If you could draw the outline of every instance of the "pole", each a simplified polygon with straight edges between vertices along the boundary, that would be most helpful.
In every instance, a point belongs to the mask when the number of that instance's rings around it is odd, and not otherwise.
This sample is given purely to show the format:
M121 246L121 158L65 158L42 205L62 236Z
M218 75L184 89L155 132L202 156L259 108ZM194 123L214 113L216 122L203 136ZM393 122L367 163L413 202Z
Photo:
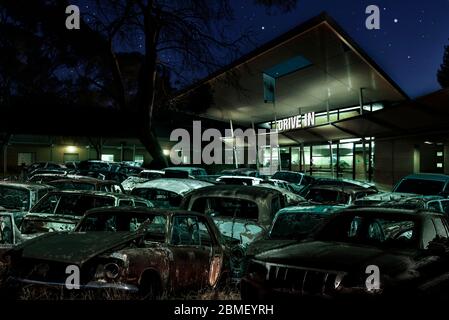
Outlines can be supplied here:
M332 179L334 177L334 173L333 158L332 145L332 141L329 141L330 158L331 175Z
M230 119L230 126L232 138L232 144L234 156L235 162L235 167L237 170L238 166L237 152L234 139L234 135L233 124L232 119Z

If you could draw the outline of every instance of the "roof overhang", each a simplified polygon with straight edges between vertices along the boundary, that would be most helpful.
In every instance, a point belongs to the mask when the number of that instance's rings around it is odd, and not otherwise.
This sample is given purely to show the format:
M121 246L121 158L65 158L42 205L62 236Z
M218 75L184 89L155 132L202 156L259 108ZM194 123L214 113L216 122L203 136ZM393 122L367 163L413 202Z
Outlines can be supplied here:
M363 88L363 102L367 103L380 101L393 102L403 101L409 98L370 57L362 51L339 26L326 14L322 14L297 27L245 56L192 87L185 90L179 96L206 82L212 86L215 104L200 116L225 121L232 120L242 125L249 126L252 122L259 123L312 111L316 112L360 104L360 88ZM282 77L276 78L276 104L264 103L263 86L263 73L287 62L294 61L296 56L311 62L291 73L285 72ZM237 74L237 85L229 85L229 74ZM335 128L329 126L328 130L335 132Z

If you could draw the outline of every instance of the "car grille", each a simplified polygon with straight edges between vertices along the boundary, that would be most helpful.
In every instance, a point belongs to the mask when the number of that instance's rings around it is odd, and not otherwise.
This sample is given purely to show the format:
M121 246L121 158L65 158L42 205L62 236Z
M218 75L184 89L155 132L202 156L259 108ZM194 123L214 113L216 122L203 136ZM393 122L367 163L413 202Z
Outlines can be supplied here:
M275 264L267 264L268 273L267 271L266 281L270 287L278 291L283 291L296 294L305 295L331 295L339 285L344 274L343 272L324 270L302 268L294 266L290 266Z

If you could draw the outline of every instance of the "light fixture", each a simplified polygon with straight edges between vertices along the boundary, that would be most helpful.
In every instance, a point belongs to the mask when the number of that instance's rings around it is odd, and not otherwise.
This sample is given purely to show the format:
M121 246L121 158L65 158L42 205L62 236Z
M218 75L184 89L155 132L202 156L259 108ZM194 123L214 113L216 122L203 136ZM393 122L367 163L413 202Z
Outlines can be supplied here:
M423 143L431 145L435 143L430 141L426 141Z
M77 151L77 147L75 146L67 146L66 148L66 152L69 153L76 153Z
M166 156L170 155L170 150L166 149L164 149L163 152L164 155Z
M361 138L354 138L350 139L343 139L338 142L340 143L346 143L357 142L361 141Z

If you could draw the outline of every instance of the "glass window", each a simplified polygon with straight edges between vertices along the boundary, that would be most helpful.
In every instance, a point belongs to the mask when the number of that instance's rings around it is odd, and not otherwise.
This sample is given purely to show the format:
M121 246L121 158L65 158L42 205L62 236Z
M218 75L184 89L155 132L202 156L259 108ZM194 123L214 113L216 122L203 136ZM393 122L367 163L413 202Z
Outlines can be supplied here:
M424 195L434 195L438 194L442 191L444 186L444 182L440 181L431 180L415 179L403 179L399 184L394 191L396 192L411 193L419 194Z
M431 211L442 212L441 205L440 207L440 202L438 201L432 201L428 203L428 209L433 210Z
M201 242L200 237L199 226L197 218L193 216L175 216L173 219L172 235L171 240L172 245L189 245L187 246L196 245L200 245Z
M83 232L89 231L112 232L132 232L137 231L140 229L144 229L146 233L145 239L151 241L165 241L166 216L160 215L135 213L130 213L124 214L120 212L119 213L113 212L115 213L103 213L93 214L86 217L81 221L76 231Z
M258 220L258 207L256 203L252 201L241 199L236 198L214 197L203 197L195 200L192 206L192 211L203 213L214 216L236 217L245 219L249 219Z
M346 216L337 216L327 224L325 226L316 237L319 240L346 242L370 245L380 247L397 247L416 248L416 233L415 231L416 225L414 221L398 217L379 217L371 216L367 217L363 216L348 215ZM432 229L434 230L433 224Z
M23 209L27 210L30 205L30 191L23 189L16 188L7 186L0 186L0 206L6 209L17 209L21 210Z
M54 194L42 199L34 208L33 213L43 213L82 216L87 211L94 208L109 206L113 206L115 202L113 198L107 197L99 197L82 195L72 194Z
M102 154L101 156L101 160L104 161L113 162L114 160L114 155L112 154Z
M14 228L13 222L12 215L8 214L1 214L0 217L0 244L7 244L9 245L14 244L14 232L13 228Z
M434 224L432 222L430 219L426 219L424 220L423 229L423 245L424 249L427 249L428 248L430 243L435 240L437 236Z
M434 218L434 223L437 235L442 238L448 238L448 235L447 230L441 218Z
M449 214L449 200L441 200L441 204L443 212Z
M144 198L152 202L155 207L164 208L178 208L180 205L183 197L173 192L163 190L159 189L145 188L136 188L132 190L131 194L139 197Z
M303 213L288 213L279 215L274 224L270 233L270 239L303 239L326 218L326 215L321 214Z
M119 206L133 206L133 202L130 200L120 200L119 202Z

